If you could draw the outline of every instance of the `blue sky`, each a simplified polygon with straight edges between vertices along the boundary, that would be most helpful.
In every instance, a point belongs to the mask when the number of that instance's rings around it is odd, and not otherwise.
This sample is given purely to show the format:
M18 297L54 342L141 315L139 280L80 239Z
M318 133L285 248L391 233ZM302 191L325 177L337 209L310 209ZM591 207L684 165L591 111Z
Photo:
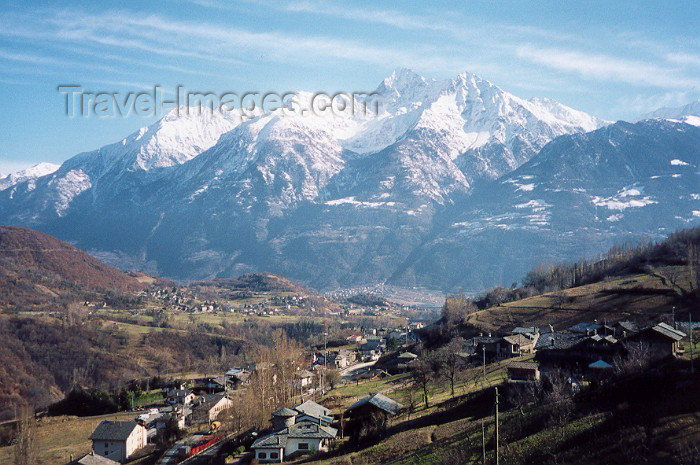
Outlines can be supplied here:
M265 2L254 0L175 0L165 3L128 1L72 2L3 1L0 10L0 174L43 161L59 163L74 155L118 140L156 118L66 118L64 96L56 92L59 84L78 84L88 91L137 92L157 85L174 90L178 84L192 90L220 92L285 92L291 90L362 92L372 90L395 68L408 67L427 77L444 79L468 70L521 97L545 96L606 119L629 119L662 106L678 106L700 97L700 9L695 1L652 2L570 1L447 1Z

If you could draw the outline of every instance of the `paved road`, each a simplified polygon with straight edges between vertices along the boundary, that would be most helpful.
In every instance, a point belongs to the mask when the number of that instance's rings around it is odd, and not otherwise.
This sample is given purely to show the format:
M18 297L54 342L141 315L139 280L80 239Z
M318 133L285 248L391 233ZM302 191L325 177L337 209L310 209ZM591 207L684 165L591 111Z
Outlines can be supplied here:
M340 373L343 382L346 383L352 382L352 376L374 365L377 361L368 362L356 364L343 369Z

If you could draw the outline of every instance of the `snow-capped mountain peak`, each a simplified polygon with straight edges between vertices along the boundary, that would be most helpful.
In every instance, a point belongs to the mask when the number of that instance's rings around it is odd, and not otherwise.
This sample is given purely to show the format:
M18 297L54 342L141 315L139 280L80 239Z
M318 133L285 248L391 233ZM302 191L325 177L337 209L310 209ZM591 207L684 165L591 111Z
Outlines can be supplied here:
M15 185L26 181L29 182L52 173L59 169L60 165L58 165L46 162L42 162L25 169L12 173L0 179L0 191L5 190Z
M297 92L299 104L292 113L286 108L244 119L237 113L201 113L180 109L110 145L72 157L55 173L0 193L0 217L4 222L65 231L63 238L93 248L157 265L166 276L209 276L278 262L291 267L304 263L316 255L334 271L315 265L306 267L305 273L323 272L332 281L344 273L353 274L364 267L358 262L375 256L380 268L398 265L432 227L434 216L462 202L476 181L495 179L522 165L551 140L563 134L582 133L605 123L548 99L524 100L467 71L451 79L433 80L401 68L379 83L374 95L348 96L357 111L309 111L310 92ZM377 97L380 111L362 111L365 100ZM333 250L331 261L322 250Z

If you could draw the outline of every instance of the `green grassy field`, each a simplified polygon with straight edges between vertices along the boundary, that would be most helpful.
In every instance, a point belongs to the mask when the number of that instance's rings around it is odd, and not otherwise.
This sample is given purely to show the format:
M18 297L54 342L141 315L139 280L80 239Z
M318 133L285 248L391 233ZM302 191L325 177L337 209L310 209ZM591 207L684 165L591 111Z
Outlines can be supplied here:
M678 302L677 296L668 284L663 282L659 277L648 274L637 274L617 278L556 292L547 293L504 304L474 313L468 317L468 322L482 329L491 331L518 326L542 326L550 324L558 329L565 328L580 321L605 321L614 322L626 319L657 319L659 314L670 313L672 306L677 306L677 311L687 310L686 305ZM684 273L684 267L664 267L659 272L672 273Z
M91 447L91 442L88 438L97 426L104 420L116 420L125 421L134 419L136 415L134 412L124 412L102 416L77 418L73 417L51 417L40 420L36 431L36 445L38 452L38 465L60 465L68 463L71 455L75 458L87 453ZM14 464L14 450L12 446L0 448L0 464Z

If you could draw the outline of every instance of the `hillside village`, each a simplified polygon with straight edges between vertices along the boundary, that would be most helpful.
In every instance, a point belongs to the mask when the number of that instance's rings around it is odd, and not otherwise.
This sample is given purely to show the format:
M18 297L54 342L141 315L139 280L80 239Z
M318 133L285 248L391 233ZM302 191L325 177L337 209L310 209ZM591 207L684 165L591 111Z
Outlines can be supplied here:
M147 465L258 463L370 464L375 463L494 463L497 456L505 463L584 463L596 454L579 449L589 443L602 455L610 442L646 424L644 437L634 434L635 452L646 463L686 464L700 457L692 445L700 436L700 428L692 416L700 409L698 362L697 279L693 257L683 265L666 254L670 243L615 254L590 269L598 274L603 266L611 277L556 289L493 291L475 300L460 294L447 296L439 320L431 322L399 317L404 307L361 307L361 315L351 314L349 304L284 285L276 289L213 283L143 289L134 294L151 308L115 310L86 301L87 318L63 321L73 332L97 318L131 327L148 328L142 342L164 330L173 337L195 323L204 337L220 340L246 327L259 342L238 347L242 354L228 355L219 345L207 363L193 362L189 371L131 380L126 387L105 391L77 383L66 397L36 415L21 407L16 422L7 424L21 440L24 431L39 431L38 441L64 421L76 424L76 438L39 463L114 465L120 463ZM626 400L622 392L639 383L691 398L670 395L640 418L624 402L649 402L653 391L640 390ZM633 270L640 257L655 257L642 274ZM160 313L172 321L163 327L152 326ZM497 305L478 307L496 294L502 297ZM178 353L189 358L195 348L183 344ZM0 460L22 442L0 449ZM273 276L245 277L270 284ZM324 324L308 318L314 307ZM675 237L672 241L693 239L695 232ZM573 447L572 435L589 438ZM547 445L531 443L538 434ZM661 433L675 440L662 441Z
M386 338L403 338L395 332L388 332L386 337L368 335L348 337L348 342L359 344L355 350L324 351L313 356L311 365L297 368L293 376L297 403L271 411L270 423L260 430L247 431L249 458L260 463L278 463L294 461L308 455L328 454L344 443L360 441L372 429L386 430L392 422L405 420L416 405L405 406L391 398L391 394L370 393L340 410L327 408L311 399L330 399L324 395L338 386L358 384L393 376L411 374L419 384L421 376L411 372L423 370L421 356L411 353L417 346L414 338L392 353L386 353ZM700 324L676 322L640 327L630 320L609 324L595 322L582 322L557 332L551 328L521 327L512 328L507 335L482 334L461 341L456 361L460 371L473 367L491 370L492 364L500 364L505 370L506 382L518 387L533 386L554 373L567 370L566 389L573 395L613 380L629 370L645 370L667 365L695 349L690 339L691 329L700 330ZM176 442L157 463L163 465L182 463L206 450L212 449L226 455L226 441L241 442L240 433L231 424L236 395L242 390L249 389L250 375L260 370L275 370L270 365L230 368L221 378L194 379L190 382L163 388L163 404L147 407L131 421L103 421L90 436L92 452L71 464L137 463L138 459L149 455L171 435L184 438ZM339 368L341 379L329 383L323 379ZM94 461L92 456L100 456L107 460ZM273 384L277 382L276 372L270 379ZM421 401L429 404L427 396Z

